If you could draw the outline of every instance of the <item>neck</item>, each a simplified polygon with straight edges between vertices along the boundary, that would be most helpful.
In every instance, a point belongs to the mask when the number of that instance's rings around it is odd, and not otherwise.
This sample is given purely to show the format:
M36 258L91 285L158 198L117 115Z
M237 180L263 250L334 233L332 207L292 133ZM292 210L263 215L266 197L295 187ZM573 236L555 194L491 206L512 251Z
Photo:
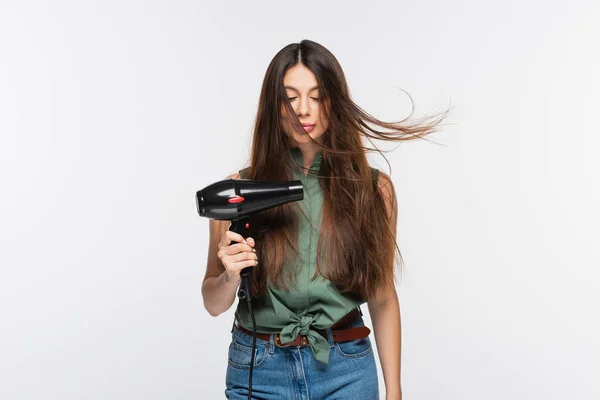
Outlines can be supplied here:
M319 151L318 149L308 149L302 150L304 149L300 148L300 153L301 151L303 165L306 169L310 168L313 163L314 160L316 155Z
M299 149L301 155L302 161L303 166L307 169L313 164L315 157L317 153L321 152L321 149L315 144L311 142L305 143L300 143L296 142L291 145L291 146ZM319 140L318 143L322 143Z

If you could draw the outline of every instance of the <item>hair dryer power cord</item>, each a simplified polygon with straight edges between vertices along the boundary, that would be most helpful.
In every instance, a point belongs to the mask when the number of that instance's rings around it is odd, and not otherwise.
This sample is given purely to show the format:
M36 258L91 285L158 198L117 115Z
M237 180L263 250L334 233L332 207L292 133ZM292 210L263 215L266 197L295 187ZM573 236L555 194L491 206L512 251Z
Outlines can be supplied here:
M250 313L252 322L252 344L250 365L249 376L249 385L248 400L252 400L252 382L253 370L256 348L256 330L255 317L253 313L252 304L252 299L249 280L250 278L250 274L249 272L250 268L247 268L241 272L241 278L242 278L240 287L238 291L238 295L239 299L245 298L247 301L249 313Z

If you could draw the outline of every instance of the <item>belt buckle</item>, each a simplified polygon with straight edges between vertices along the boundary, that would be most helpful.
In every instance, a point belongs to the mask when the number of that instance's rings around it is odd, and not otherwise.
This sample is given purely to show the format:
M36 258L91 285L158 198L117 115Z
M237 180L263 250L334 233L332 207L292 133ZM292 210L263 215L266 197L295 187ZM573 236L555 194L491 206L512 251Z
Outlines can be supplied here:
M282 348L294 346L305 346L309 344L308 341L307 337L303 335L298 335L294 340L290 342L286 342L286 344L283 344L280 339L280 335L281 334L277 333L274 336L274 342L277 348L278 347L282 347ZM299 344L295 344L300 336L301 339Z

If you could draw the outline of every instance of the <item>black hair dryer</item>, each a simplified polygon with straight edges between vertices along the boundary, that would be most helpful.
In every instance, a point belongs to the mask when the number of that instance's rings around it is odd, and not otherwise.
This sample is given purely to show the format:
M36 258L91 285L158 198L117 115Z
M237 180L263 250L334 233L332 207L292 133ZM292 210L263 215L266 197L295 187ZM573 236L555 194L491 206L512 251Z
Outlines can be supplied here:
M237 233L246 238L250 225L249 220L251 214L291 202L303 200L303 187L301 181L297 180L284 182L274 181L263 181L244 179L237 180L228 179L216 182L196 192L196 199L197 209L200 216L220 220L231 220L229 230ZM246 298L249 303L252 298L249 281L249 276L253 267L247 267L242 270L240 274L242 281L237 295L241 299Z

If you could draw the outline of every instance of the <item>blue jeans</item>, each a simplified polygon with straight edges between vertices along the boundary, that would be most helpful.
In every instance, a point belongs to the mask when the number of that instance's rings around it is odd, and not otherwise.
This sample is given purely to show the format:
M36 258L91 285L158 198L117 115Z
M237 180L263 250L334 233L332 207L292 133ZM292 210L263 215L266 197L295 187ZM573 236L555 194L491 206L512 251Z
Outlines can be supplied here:
M252 381L252 398L268 400L274 399L315 400L327 399L362 400L378 400L379 396L377 371L370 337L337 343L333 341L330 327L326 331L330 349L329 364L325 365L314 358L309 346L275 347L273 333L268 341L257 338ZM225 395L227 399L244 400L248 399L248 389L252 342L252 336L234 327L232 333L232 340L229 347ZM348 327L364 326L364 319L360 315Z

